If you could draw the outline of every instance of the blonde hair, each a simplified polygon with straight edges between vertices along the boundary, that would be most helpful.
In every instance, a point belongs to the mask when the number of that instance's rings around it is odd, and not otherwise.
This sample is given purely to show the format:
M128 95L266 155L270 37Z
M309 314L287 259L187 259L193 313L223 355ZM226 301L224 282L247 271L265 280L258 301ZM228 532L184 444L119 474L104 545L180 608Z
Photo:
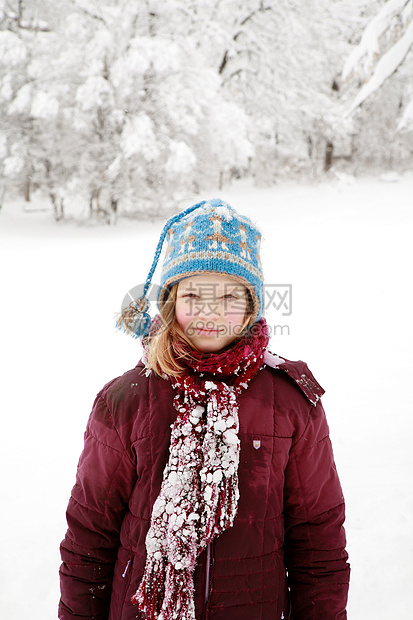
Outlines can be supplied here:
M194 346L176 321L175 308L179 283L175 283L171 288L168 296L165 302L160 309L160 313L161 325L153 335L149 334L144 341L147 351L147 366L160 376L166 374L170 376L180 376L185 370L185 360L192 359L188 348L193 350ZM247 291L248 305L244 321L237 340L241 339L245 334L246 330L251 326L254 313L252 297L247 287L245 287Z

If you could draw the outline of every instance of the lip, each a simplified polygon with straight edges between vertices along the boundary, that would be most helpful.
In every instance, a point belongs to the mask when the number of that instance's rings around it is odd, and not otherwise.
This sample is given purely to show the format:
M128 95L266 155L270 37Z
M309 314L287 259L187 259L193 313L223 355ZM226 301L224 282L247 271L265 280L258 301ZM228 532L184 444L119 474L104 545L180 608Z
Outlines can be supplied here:
M197 328L196 328L197 327L193 328L195 333L198 335L202 336L219 335L221 330L217 329Z

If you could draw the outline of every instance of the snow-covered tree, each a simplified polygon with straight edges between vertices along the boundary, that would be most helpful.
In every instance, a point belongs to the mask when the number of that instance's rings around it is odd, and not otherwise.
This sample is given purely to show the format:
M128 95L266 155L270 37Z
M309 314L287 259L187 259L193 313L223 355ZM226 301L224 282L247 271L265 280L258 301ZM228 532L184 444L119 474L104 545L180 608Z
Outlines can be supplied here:
M273 182L277 177L302 169L318 170L326 165L327 152L335 147L345 151L347 142L347 127L337 122L342 116L341 104L337 96L338 78L342 56L349 49L348 34L354 27L355 2L359 5L359 0L346 1L314 0L304 3L294 0L284 0L274 3L257 0L249 0L244 3L220 4L219 37L216 36L217 27L211 14L211 30L217 41L214 46L218 71L221 77L224 92L230 97L240 103L252 121L252 138L257 155L253 163L254 176L260 181Z
M413 4L411 0L388 0L368 24L363 33L359 44L353 49L344 66L342 76L343 81L357 79L361 84L359 89L348 111L349 115L373 94L381 88L386 81L398 71L399 81L403 83L404 101L400 101L402 113L399 124L400 129L413 123L413 87L411 79L413 68Z
M65 170L71 190L81 193L90 205L91 213L113 218L119 205L137 211L145 211L148 206L165 208L174 197L208 184L215 184L233 167L246 167L253 149L247 134L248 119L240 107L221 95L219 79L194 39L179 32L187 12L185 2L170 2L159 11L157 4L143 3L137 5L124 0L102 3L74 0L53 46L53 55L49 61L49 74L54 77L46 83L50 93L59 90L59 107L53 129L65 151L58 153L51 143L47 145L49 152L47 174L50 185L59 180L59 170Z
M14 115L20 120L20 113L31 105L31 87L28 81L27 68L30 58L32 33L24 19L25 5L21 2L9 3L4 0L0 5L0 103L2 111L0 118L1 143L2 176L20 180L25 189L27 195L29 187L30 169L30 164L25 156L25 151L21 143L22 134L28 129L18 125L10 116Z
M353 124L352 147L355 165L361 170L376 168L401 169L411 169L413 152L411 139L413 102L413 84L411 79L413 68L413 4L411 0L380 0L374 6L361 33L345 63L342 72L342 100L345 107L345 115Z
M14 2L8 0L1 5L0 18L0 100L3 112L0 122L3 147L0 157L3 169L3 178L9 183L24 187L25 199L29 201L31 188L41 187L48 192L57 210L58 204L56 189L61 187L62 182L61 178L54 182L56 152L60 152L65 159L65 152L59 139L59 118L62 82L56 81L51 69L50 50L54 48L56 41L56 34L45 19L39 15L38 7L22 0ZM45 1L43 5L44 14L53 16L53 10L48 10L51 6ZM62 165L62 176L66 171L66 165Z
M402 139L389 149L387 132L394 131L394 108L405 110L400 127L408 127L408 83L409 51L392 79L391 93L363 99L363 109L344 120L356 87L339 80L344 57L349 56L370 20L383 57L408 37L411 2L375 0L280 0L276 3L259 0L169 0L163 4L152 0L63 0L57 4L51 0L0 0L0 165L3 178L27 191L31 185L47 192L54 205L57 219L62 216L64 200L77 195L91 215L112 221L118 212L138 213L162 211L188 193L224 184L234 176L253 175L258 183L271 183L279 177L302 171L319 174L341 159L363 161L403 160L410 154ZM368 69L356 79L367 81L364 93L379 64L368 58L373 44L362 43L357 56L353 55L352 76L362 62ZM393 17L377 19L391 4Z

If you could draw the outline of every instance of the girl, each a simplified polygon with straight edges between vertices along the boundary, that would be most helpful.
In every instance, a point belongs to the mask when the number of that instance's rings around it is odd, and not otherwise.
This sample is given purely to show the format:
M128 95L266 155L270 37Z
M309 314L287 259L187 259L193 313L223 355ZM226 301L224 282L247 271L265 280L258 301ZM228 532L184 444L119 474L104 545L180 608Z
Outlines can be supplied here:
M260 234L254 224L219 199L199 203L168 220L163 230L141 298L122 312L117 325L135 337L143 337L145 358L132 370L107 384L96 398L85 435L85 443L67 512L68 530L62 546L60 619L86 618L104 620L282 620L345 619L349 576L344 531L344 503L320 398L324 392L303 362L291 362L268 352L268 330L263 317L263 279L259 254ZM168 244L163 264L158 299L160 314L152 323L146 312L147 294L166 236Z

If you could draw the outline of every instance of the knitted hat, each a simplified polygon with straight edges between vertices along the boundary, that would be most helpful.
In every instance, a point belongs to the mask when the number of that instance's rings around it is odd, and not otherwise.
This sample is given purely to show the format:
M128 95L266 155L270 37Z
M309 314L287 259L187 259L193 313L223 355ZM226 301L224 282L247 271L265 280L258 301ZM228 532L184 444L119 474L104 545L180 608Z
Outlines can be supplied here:
M260 249L261 233L249 218L240 215L227 203L219 199L214 199L196 204L169 219L164 226L156 249L154 259L143 289L142 295L135 303L135 315L132 324L125 326L122 320L118 326L136 337L144 336L150 327L150 318L146 311L148 305L147 296L166 236L168 244L162 268L158 304L161 309L167 298L170 288L181 280L190 276L215 273L225 274L246 286L251 295L253 306L253 321L259 320L263 310L263 275L259 253Z

